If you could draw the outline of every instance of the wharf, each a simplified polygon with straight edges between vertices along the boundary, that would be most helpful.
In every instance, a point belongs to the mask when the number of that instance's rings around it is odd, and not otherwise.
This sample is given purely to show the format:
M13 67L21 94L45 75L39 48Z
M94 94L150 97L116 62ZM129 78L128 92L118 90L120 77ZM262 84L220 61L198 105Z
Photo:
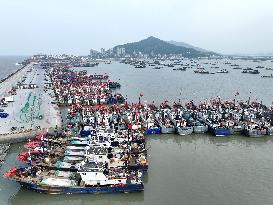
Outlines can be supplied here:
M52 104L52 98L54 98L54 93L51 89L46 90L44 86L48 82L45 70L41 67L32 63L30 63L15 74L0 84L0 94L1 98L11 96L9 92L12 88L17 86L19 82L29 85L30 84L39 86L36 88L16 88L16 95L12 95L14 98L14 102L9 102L7 107L1 107L9 116L6 118L0 118L0 142L15 142L22 141L33 136L37 133L44 132L49 129L53 130L56 126L61 127L61 115L57 105Z

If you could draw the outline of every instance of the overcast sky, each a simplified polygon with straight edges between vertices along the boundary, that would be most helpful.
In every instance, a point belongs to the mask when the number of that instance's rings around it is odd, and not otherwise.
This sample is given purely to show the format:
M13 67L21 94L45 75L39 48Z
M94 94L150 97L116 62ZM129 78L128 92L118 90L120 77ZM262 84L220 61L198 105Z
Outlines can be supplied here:
M262 53L273 52L273 0L149 0L0 0L0 55L32 55L40 52L51 53L66 53L82 55L87 55L90 48L98 49L102 47L109 48L119 44L141 40L149 36L154 36L164 40L172 40L186 42L212 51L224 53Z

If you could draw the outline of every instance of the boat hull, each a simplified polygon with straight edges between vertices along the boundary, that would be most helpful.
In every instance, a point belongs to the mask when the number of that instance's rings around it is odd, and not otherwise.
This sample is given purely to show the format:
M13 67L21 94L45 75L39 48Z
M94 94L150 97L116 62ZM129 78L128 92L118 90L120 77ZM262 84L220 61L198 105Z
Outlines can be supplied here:
M142 184L133 184L121 186L122 185L117 186L109 187L111 186L103 187L57 187L43 186L25 182L19 182L21 186L25 188L39 193L52 194L93 194L114 193L126 193L139 192L144 190L144 185Z
M148 165L136 165L134 166L128 166L128 169L131 170L140 170L144 172L147 172L148 170Z
M182 127L184 128L180 127L176 127L176 132L180 135L184 136L185 135L189 135L193 133L193 127Z
M227 128L214 128L210 127L209 129L211 133L215 136L219 137L224 136L229 136L230 134L230 130Z
M268 129L267 127L267 135L268 135L272 136L273 134L273 127L269 127Z
M171 128L161 127L161 133L164 134L172 134L176 132L176 129L175 128Z
M267 134L267 131L265 130L254 129L248 130L250 129L245 129L244 131L244 135L248 137L256 138L263 137Z
M244 130L244 126L237 126L239 127L234 127L230 128L230 133L231 135L236 134L241 134Z
M146 135L160 134L161 133L161 129L159 128L151 128L147 129L144 133Z
M199 134L206 133L208 130L208 126L194 126L193 128L193 132Z

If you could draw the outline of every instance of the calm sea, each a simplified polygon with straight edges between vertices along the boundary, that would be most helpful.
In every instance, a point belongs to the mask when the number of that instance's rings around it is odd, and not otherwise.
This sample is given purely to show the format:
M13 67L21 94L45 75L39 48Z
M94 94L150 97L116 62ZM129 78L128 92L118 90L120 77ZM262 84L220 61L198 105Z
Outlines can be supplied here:
M0 72L1 70L0 80L6 77L10 74L14 72L23 66L19 65L16 65L16 63L21 63L27 57L17 56L0 56Z

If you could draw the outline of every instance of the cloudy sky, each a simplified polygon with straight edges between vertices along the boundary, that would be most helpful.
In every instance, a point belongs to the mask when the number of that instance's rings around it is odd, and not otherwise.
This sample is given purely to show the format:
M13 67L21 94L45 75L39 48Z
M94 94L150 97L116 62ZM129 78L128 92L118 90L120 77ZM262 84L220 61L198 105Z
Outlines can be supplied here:
M154 36L164 40L172 40L186 42L210 50L223 53L264 53L273 52L273 0L148 0L0 0L0 55L30 55L42 52L56 54L54 53L88 54L90 48L98 49L102 47L109 48L116 45L140 40L149 36Z

